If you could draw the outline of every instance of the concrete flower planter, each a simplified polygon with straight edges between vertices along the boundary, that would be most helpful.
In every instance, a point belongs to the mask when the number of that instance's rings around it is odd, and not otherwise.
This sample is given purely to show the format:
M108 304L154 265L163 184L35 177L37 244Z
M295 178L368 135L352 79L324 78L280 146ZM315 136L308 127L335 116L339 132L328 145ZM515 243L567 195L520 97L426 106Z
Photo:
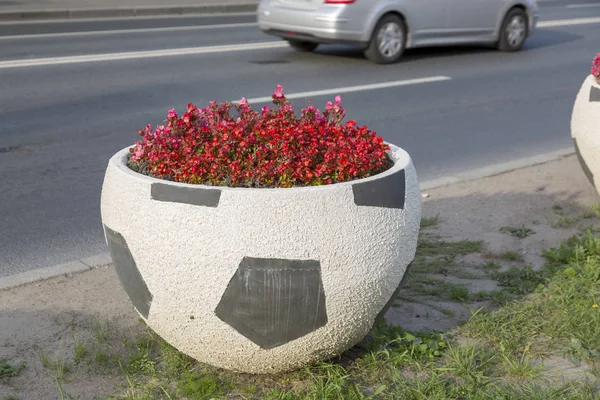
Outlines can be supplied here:
M594 76L590 74L584 81L576 98L572 114L571 125L571 135L574 141L575 149L581 165L586 175L599 194L600 192L600 86L596 81Z
M409 154L393 145L390 153L395 163L393 168L376 176L351 182L323 186L279 189L259 189L216 187L174 183L139 174L126 167L128 150L124 149L110 159L102 189L101 211L107 243L119 278L137 311L154 331L177 349L202 362L219 367L250 373L274 373L291 370L340 354L364 338L379 315L387 309L415 253L420 222L421 202L417 176Z

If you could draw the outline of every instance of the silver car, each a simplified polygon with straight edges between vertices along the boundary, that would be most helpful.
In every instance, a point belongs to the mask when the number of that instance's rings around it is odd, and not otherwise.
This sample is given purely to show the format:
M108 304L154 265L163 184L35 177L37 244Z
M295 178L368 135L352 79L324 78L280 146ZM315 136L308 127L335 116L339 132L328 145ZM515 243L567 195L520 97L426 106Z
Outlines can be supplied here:
M336 43L357 45L363 49L366 57L376 63L386 64L398 61L406 48L430 46L465 44L492 44L502 51L518 51L536 27L539 11L536 0L261 0L258 9L258 25L263 32L283 38L294 48L303 51L313 51L320 43Z

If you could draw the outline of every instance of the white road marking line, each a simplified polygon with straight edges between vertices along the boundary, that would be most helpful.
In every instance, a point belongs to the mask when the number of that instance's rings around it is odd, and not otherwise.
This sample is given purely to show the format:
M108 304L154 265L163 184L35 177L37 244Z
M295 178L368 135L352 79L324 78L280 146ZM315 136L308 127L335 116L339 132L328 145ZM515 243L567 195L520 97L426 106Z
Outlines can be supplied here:
M387 82L336 88L322 90L302 92L284 95L289 99L296 99L313 97L327 95L339 94L355 92L390 88L395 87L444 81L451 80L451 77L443 76L433 76L431 77L421 78ZM272 98L269 95L264 97L252 98L246 100L250 103L258 103L271 102ZM238 99L235 103L239 103Z
M264 42L244 44L229 45L209 46L187 48L163 50L128 52L86 55L47 58L16 60L0 61L0 69L66 64L107 61L165 57L186 55L190 55L257 50L288 47L287 43L283 41L278 41L274 42Z
M16 35L0 36L0 40L38 39L49 38L72 37L83 36L81 37L93 36L125 34L146 33L171 32L218 29L233 29L247 27L255 27L259 25L254 22L242 23L220 24L172 27L149 28L131 29L109 30L70 32L55 33L33 34ZM591 18L584 18L544 21L538 22L537 27L540 28L599 23L600 23L600 17L593 17ZM565 7L574 7L600 6L600 4L579 4Z
M596 3L597 4L574 4L564 6L567 8L581 8L596 7L600 7L600 4Z
M30 25L57 24L55 23L65 24L87 22L99 22L122 21L142 20L163 19L169 20L182 19L205 18L212 18L256 16L256 12L238 12L234 13L197 13L170 15L157 15L121 17L108 17L86 18L67 18L40 20L14 20L0 21L0 26L5 25Z
M257 23L233 23L231 24L199 25L191 26L172 27L150 28L133 29L111 30L72 32L33 34L0 36L0 40L32 39L47 38L51 38L72 37L79 36L83 37L88 36L111 35L125 34L146 33L171 32L204 30L217 29L224 29L228 28L232 29L257 26Z
M538 22L537 27L540 28L558 27L565 26L600 23L600 17L594 17L590 18L580 18L574 19L556 20L544 21Z

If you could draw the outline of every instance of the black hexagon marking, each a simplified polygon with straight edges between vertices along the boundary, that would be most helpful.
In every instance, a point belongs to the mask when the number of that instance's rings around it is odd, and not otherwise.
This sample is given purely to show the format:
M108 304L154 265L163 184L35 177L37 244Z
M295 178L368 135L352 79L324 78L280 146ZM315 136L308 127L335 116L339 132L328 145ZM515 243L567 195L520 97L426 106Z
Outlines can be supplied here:
M575 148L578 160L589 182L594 186L595 186L594 177L593 173L592 173L582 156L576 140L577 139L573 138Z
M245 257L240 264L236 273L230 281L215 311L217 316L241 334L264 349L272 349L304 336L324 326L328 321L326 309L325 295L321 278L320 261L310 260L269 259Z
M153 183L151 187L151 198L158 201L182 203L200 206L215 207L218 206L221 194L221 190L217 189L213 189L185 187L168 184L158 183Z
M404 209L406 183L404 170L400 170L391 174L381 178L359 183L352 185L355 205L364 206Z
M104 229L106 234L108 247L118 276L121 283L137 311L146 318L148 318L150 308L153 298L139 270L123 236L104 225Z
M412 267L412 261L406 268L405 272L398 286L386 304L376 317L374 322L376 322L383 318L387 312L391 307L395 301L397 297L405 282L411 267Z
M598 88L594 86L592 86L590 90L590 94L589 101L592 102L600 102L600 88Z

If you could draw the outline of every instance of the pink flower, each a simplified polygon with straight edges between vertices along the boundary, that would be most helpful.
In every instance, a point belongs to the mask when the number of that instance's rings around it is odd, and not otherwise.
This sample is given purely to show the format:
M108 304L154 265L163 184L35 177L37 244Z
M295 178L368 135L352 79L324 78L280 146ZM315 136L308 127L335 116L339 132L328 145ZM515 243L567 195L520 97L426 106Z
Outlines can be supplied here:
M330 110L333 109L333 103L330 101L326 103L326 110Z
M337 95L335 98L335 101L336 105L340 105L341 103L341 96Z
M592 75L596 77L596 78L600 83L600 53L598 53L595 57L592 64L591 70L590 70Z
M272 97L276 99L280 99L284 97L283 92L283 88L281 85L277 85L276 89L272 96Z
M242 105L247 105L248 103L246 98L244 97L240 100L239 104Z
M263 116L267 114L269 110L269 108L266 104L262 109L262 114Z
M135 161L139 161L144 154L144 151L143 146L141 142L137 142L133 151L132 158Z
M176 119L178 117L174 109L173 108L168 111L168 119Z

